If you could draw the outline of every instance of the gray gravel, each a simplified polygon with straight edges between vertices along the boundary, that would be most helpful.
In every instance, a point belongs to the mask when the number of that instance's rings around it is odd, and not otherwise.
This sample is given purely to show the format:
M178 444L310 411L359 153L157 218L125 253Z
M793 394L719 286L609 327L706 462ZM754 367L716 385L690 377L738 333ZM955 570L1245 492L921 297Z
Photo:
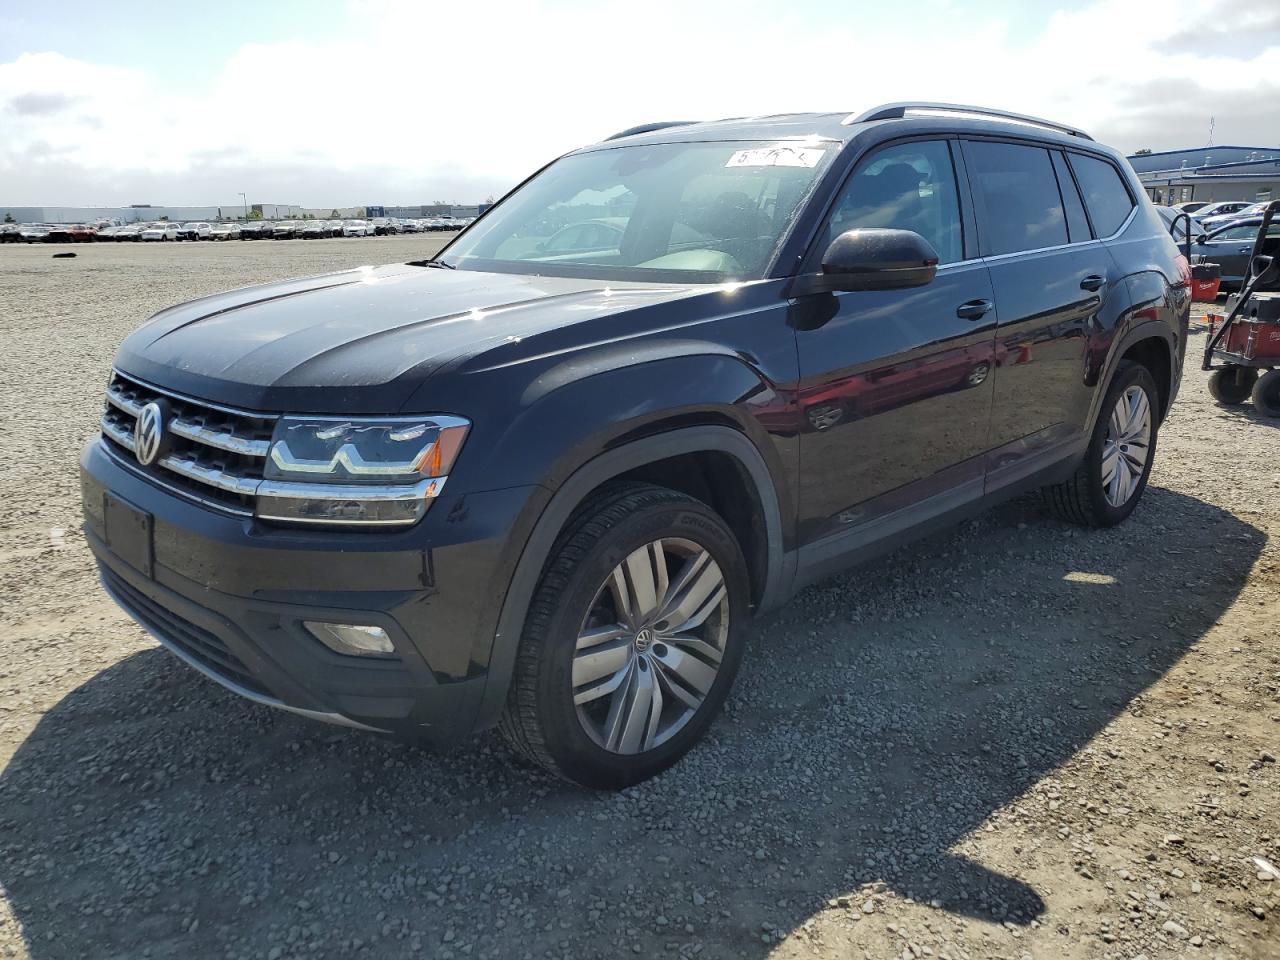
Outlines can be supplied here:
M52 247L0 248L0 328L7 392L0 497L0 956L40 958L531 957L1280 958L1280 882L1252 858L1280 865L1280 551L1280 423L1213 406L1195 363L1161 441L1152 485L1134 518L1115 531L1080 531L1051 520L1028 498L815 588L756 626L731 705L705 744L665 776L617 795L585 793L518 764L493 735L441 753L326 727L242 702L165 654L101 595L78 526L76 454L93 431L114 345L147 314L167 304L230 286L429 254L437 237L261 243L77 246L75 260L51 260Z

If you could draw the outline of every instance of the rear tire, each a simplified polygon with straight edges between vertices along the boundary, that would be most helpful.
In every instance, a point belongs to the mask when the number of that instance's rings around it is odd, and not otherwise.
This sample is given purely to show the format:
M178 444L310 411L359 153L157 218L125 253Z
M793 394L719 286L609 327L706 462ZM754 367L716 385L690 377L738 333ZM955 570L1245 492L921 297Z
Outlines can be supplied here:
M629 483L608 485L582 505L565 526L550 555L527 615L500 730L515 751L560 776L586 787L618 789L649 778L676 762L701 739L725 701L742 656L748 605L748 574L739 544L723 520L705 504L664 487Z
M1232 364L1212 371L1208 383L1209 392L1218 403L1225 405L1236 405L1248 401L1258 376L1257 369Z
M1120 523L1133 511L1145 490L1154 458L1159 422L1159 394L1152 376L1145 366L1126 362L1119 369L1105 395L1083 460L1074 475L1065 482L1043 488L1042 493L1050 509L1062 520L1083 526L1106 527Z
M1254 406L1259 414L1269 417L1280 417L1280 370L1271 370L1260 377L1253 386L1251 399Z

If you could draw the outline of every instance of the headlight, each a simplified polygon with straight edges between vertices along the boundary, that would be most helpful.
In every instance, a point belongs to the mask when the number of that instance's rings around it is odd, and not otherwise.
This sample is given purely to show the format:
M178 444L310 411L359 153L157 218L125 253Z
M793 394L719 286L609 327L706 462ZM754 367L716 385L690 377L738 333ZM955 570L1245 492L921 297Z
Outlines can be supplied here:
M467 420L449 415L411 418L347 419L311 417L286 417L277 422L257 498L257 514L260 518L288 522L340 525L410 525L422 517L431 499L439 494L470 426Z

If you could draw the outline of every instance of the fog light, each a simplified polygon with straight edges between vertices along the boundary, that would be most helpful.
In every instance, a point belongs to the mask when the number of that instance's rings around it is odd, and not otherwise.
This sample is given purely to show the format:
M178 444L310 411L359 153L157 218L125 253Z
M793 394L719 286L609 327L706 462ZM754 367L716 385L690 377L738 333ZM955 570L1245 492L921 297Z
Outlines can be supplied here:
M385 656L394 654L394 647L386 631L379 627L374 626L305 621L304 625L308 631L330 649L340 654L356 656Z

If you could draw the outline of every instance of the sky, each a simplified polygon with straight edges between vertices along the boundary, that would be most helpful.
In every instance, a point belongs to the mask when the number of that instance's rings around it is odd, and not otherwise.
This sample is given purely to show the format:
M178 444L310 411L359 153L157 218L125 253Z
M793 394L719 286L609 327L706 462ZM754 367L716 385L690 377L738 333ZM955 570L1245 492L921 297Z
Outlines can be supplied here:
M858 111L882 102L919 99L999 107L1071 123L1126 152L1193 147L1213 143L1280 147L1280 0L914 0L906 4L852 0L469 0L227 0L198 4L125 0L0 0L0 205L238 204L241 191L257 202L326 206L477 201L500 195L546 161L634 124L663 119L712 119L796 111Z

